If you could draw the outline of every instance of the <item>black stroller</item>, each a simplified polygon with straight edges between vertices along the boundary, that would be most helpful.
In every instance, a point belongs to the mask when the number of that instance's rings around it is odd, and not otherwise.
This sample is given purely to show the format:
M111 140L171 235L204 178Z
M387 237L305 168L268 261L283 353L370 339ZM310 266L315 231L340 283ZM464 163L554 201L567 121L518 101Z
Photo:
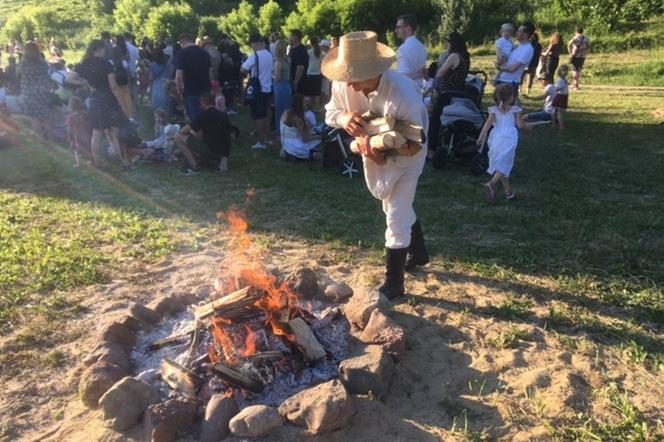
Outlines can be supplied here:
M436 151L432 161L434 168L440 169L450 162L458 162L470 166L471 172L475 175L479 175L485 172L488 166L488 148L485 143L481 146L477 146L476 142L486 119L487 114L481 110L482 100L487 80L487 74L482 71L471 71L466 80L465 88L463 92L452 91L442 92L451 96L450 104L444 107L441 117L441 125L442 125L440 146Z
M322 139L323 167L338 169L342 175L350 179L363 174L363 166L361 157L353 153L350 148L352 138L348 136L344 130L325 126L322 132Z

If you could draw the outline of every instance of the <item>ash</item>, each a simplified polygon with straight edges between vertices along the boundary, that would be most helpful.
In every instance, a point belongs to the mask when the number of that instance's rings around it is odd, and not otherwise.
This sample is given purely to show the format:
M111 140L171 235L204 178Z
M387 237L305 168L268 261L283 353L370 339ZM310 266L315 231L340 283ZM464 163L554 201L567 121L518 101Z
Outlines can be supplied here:
M235 397L240 407L259 404L273 406L277 406L292 395L321 383L338 377L339 362L348 357L350 352L348 340L350 333L350 326L337 307L332 307L319 301L314 301L307 306L314 318L311 322L310 326L316 337L328 353L328 357L309 366L292 354L291 349L282 342L280 338L268 333L267 344L270 350L282 352L284 359L278 363L257 367L247 363L240 368L242 372L261 379L266 386L260 394L236 390ZM169 388L161 379L160 374L162 361L167 358L184 365L190 345L189 339L185 339L180 343L150 351L148 347L156 341L175 336L183 335L192 329L195 323L195 314L188 310L175 316L163 319L158 328L147 333L142 332L138 335L137 344L131 356L138 378L156 387L160 392L163 399L177 397L181 394ZM210 364L204 364L193 370L204 380L197 396L204 404L213 394L225 392L228 387L220 378L213 374ZM206 333L196 350L196 356L204 355L212 341L210 334ZM264 327L260 318L240 324L235 324L233 329L240 329L248 325L253 329Z

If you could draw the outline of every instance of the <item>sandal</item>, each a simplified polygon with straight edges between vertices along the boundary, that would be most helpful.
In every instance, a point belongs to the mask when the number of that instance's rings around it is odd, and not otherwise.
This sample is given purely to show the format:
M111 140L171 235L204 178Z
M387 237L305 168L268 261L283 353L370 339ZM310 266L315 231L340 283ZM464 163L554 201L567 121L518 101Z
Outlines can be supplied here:
M492 186L488 183L484 184L484 190L485 198L489 203L493 203L495 200L495 191Z
M506 194L506 199L507 201L511 201L515 200L516 196L516 195L515 191L510 192L512 193Z

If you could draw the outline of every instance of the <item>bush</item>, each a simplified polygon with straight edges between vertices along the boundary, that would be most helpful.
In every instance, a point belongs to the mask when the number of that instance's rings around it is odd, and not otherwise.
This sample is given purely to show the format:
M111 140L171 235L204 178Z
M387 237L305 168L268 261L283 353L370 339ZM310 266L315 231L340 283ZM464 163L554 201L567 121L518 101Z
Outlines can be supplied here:
M213 17L210 16L206 17L201 17L199 22L198 35L199 37L210 36L217 44L221 39L222 33L220 29L219 30L220 18L218 17Z
M287 18L282 30L285 36L289 34L290 30L297 29L301 30L306 37L317 36L317 37L339 35L343 33L336 2L333 0L298 0L295 9Z
M272 32L280 30L284 23L284 14L279 4L272 0L270 0L259 8L259 21L258 25L259 31L262 35L267 36Z
M55 37L63 47L71 46L76 39L75 37L88 29L89 23L86 19L85 14L81 14L80 10L86 10L85 6L77 2L64 6L24 6L11 15L2 28L0 34L5 41L16 39L24 42L38 37L43 41L47 42L50 37Z
M258 32L258 24L256 18L256 12L254 6L246 0L243 0L235 9L222 18L219 26L221 31L232 38L242 46L247 47L251 33Z
M664 46L664 35L656 32L631 32L625 35L614 35L598 36L591 38L593 51L600 52L624 52L633 49L651 49Z
M199 28L198 18L188 4L176 3L178 4L164 3L151 11L145 25L145 36L156 42L162 41L166 38L176 38L183 33L192 33Z
M151 10L160 3L158 0L117 0L115 8L113 12L114 23L114 30L119 33L130 32L138 37L142 37L145 31L145 25Z

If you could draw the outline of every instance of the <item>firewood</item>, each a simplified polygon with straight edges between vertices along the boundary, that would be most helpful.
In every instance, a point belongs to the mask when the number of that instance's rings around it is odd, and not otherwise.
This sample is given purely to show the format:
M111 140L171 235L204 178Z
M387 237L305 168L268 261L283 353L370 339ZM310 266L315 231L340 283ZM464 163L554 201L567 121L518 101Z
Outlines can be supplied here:
M295 335L297 344L301 347L307 360L313 362L321 359L327 355L325 350L314 335L312 331L305 321L301 318L296 318L290 321L289 320L289 325L294 335Z
M251 287L246 287L242 289L227 295L223 297L195 308L194 311L196 319L201 320L206 319L214 315L220 316L226 319L236 319L256 312L254 305L263 295L262 292Z
M188 368L192 368L192 363L197 349L200 342L201 334L201 325L200 321L196 320L193 336L191 340L187 357L185 360L184 366Z
M262 352L259 352L255 354L241 358L245 361L250 363L257 364L275 362L279 360L283 357L282 353L278 351L266 351Z
M261 393L264 388L263 382L254 378L246 376L239 371L224 364L218 363L213 366L213 371L226 381L237 387L256 393Z
M186 332L179 335L172 336L162 339L155 341L148 346L148 351L154 351L168 346L180 344L189 338L194 331L195 330L190 330Z
M176 362L166 358L162 363L162 379L172 388L180 392L188 397L195 398L198 389L201 383L201 379L196 374L177 363Z

